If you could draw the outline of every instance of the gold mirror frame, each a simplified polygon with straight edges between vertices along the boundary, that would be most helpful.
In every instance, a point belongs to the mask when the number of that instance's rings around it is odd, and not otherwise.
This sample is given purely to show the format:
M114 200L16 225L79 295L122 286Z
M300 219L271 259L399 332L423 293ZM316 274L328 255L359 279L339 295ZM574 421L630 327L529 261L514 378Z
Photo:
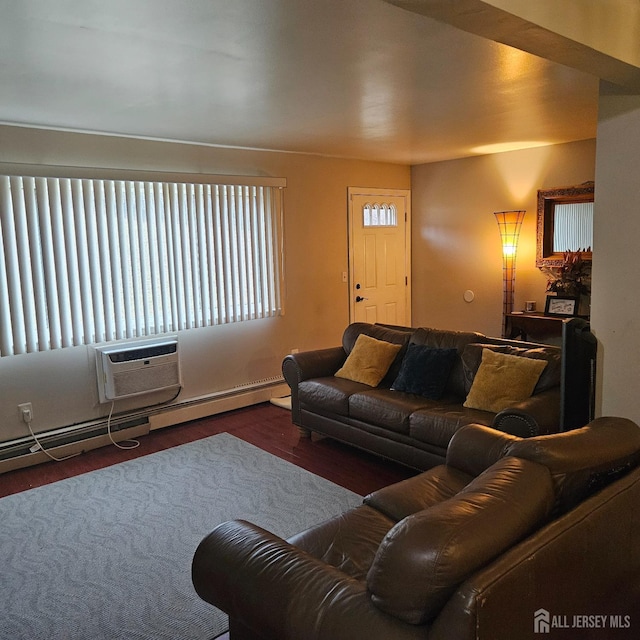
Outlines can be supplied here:
M594 202L594 182L588 182L577 186L540 190L538 192L537 217L536 267L558 267L563 265L563 253L553 251L553 241L555 206L559 204ZM588 250L582 251L582 259L586 261L592 261L592 252L589 246Z

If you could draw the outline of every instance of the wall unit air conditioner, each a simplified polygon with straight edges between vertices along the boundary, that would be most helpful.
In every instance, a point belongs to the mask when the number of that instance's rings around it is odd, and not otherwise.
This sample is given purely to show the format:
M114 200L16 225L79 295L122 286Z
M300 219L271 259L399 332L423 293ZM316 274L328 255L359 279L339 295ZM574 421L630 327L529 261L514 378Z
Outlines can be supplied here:
M100 402L104 403L166 390L179 389L181 385L178 348L178 341L176 335L159 339L144 340L116 345L99 346L95 348L98 389Z

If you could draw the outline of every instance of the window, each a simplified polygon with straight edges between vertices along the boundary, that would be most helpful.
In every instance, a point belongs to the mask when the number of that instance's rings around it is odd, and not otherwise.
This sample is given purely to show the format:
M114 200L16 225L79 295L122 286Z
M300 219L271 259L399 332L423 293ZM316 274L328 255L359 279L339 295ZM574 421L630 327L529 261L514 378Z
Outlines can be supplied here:
M397 226L397 211L395 205L383 204L366 204L363 208L363 227L393 227Z
M1 176L0 181L0 356L145 336L276 315L281 312L282 246L282 190L277 186L89 179Z
M566 204L560 203L555 205L554 214L553 247L553 253L563 253L567 251L582 251L591 250L593 243L593 202L578 202Z

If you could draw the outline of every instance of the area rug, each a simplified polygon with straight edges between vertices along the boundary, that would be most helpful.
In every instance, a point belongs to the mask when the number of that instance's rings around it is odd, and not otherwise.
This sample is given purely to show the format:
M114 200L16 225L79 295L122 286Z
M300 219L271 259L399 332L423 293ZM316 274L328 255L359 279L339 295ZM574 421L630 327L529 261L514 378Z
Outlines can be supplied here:
M0 638L38 640L208 640L227 630L227 616L198 598L191 583L191 559L200 540L219 523L236 518L247 519L285 538L361 502L360 496L228 434L221 434L0 499L0 551L2 558L0 586Z

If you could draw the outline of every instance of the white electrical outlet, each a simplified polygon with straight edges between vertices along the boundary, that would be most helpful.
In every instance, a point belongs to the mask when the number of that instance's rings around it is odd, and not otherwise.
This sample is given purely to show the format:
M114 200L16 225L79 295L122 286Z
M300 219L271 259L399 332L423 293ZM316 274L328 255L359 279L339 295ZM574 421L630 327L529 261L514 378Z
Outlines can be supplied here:
M33 420L33 412L32 403L28 402L29 403L23 403L18 405L18 411L19 409L22 421L28 424Z

